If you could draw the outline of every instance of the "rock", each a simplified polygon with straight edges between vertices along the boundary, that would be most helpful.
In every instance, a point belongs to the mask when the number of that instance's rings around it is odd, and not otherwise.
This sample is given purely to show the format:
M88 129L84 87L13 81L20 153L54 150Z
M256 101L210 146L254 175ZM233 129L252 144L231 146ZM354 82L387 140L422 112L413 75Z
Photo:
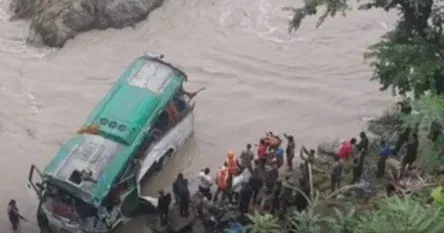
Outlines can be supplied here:
M122 28L127 26L131 26L147 17L149 13L161 5L164 0L13 0L10 7L14 11L15 15L12 19L25 18L31 18L31 24L28 42L32 44L44 44L53 47L62 47L67 40L75 37L78 33L94 29L105 29L110 27L117 28Z

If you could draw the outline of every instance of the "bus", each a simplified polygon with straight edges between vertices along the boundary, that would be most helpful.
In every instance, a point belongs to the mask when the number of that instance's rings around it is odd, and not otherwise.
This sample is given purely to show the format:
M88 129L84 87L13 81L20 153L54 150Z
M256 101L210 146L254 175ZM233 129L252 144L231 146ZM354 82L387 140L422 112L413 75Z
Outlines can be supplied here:
M146 210L155 208L153 198L141 196L140 182L147 173L160 169L167 158L172 156L194 132L194 107L183 88L183 84L187 81L187 75L178 68L168 63L158 56L144 55L135 59L119 78L108 93L96 106L77 135L66 141L44 170L39 170L35 165L31 165L27 186L35 195L39 203L37 211L38 219L47 219L52 227L56 228L58 232L71 233L101 233L110 232L118 226Z

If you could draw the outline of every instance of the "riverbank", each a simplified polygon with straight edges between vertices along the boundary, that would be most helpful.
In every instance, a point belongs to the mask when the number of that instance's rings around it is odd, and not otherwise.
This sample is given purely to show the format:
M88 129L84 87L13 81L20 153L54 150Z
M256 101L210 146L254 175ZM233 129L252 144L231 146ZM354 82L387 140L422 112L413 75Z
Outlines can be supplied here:
M29 30L28 43L38 46L63 47L67 40L74 38L79 33L96 29L121 28L132 26L148 17L151 12L162 5L163 0L107 0L103 1L91 0L13 0L10 4L10 9L14 12L14 16L9 20L16 20L29 19L31 22Z

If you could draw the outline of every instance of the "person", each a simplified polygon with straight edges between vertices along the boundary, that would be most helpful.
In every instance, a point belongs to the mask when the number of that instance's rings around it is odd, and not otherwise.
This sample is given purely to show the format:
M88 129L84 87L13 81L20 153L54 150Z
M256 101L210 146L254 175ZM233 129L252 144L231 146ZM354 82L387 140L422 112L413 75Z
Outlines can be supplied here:
M354 158L353 161L353 173L352 184L357 184L355 183L359 182L361 176L363 171L363 164L360 162L361 158Z
M393 151L393 155L397 155L401 148L408 139L411 131L411 129L410 127L407 127L403 128L401 133L400 133L396 142L395 147Z
M225 162L224 166L221 167L217 175L216 180L217 186L217 190L214 196L213 202L217 202L219 194L222 193L222 201L224 200L226 195L228 194L229 182L229 172Z
M12 198L8 204L8 206L7 211L9 219L10 222L14 231L17 231L20 225L20 220L28 221L25 218L20 215L19 210L17 206L16 201L13 199Z
M303 183L308 185L309 175L309 164L313 164L315 156L315 152L312 148L309 152L305 147L306 146L302 146L300 153L300 157L303 162L304 160L304 164L301 164L303 169L302 170L302 177L301 175L302 183ZM306 156L303 155L305 154Z
M271 210L270 212L273 214L280 210L281 206L280 205L280 196L282 189L282 181L278 180L277 180L274 186L274 188L272 193Z
M276 183L279 177L278 165L277 164L276 160L275 160L272 165L272 166L271 170L268 171L266 175L265 182L266 192L269 194L271 194Z
M159 211L160 217L160 222L161 226L166 226L168 223L169 213L169 209L171 202L171 197L170 193L165 193L162 189L161 191L160 189L159 194L157 209Z
M227 157L226 162L229 174L234 176L238 174L240 165L235 153L231 150L229 150L227 154Z
M337 188L341 187L340 186L340 182L342 174L343 169L343 165L339 158L340 157L334 157L335 161L332 167L331 176L331 189L333 193Z
M353 156L354 151L353 147L354 147L356 143L356 139L354 138L351 139L351 140L343 142L343 143L340 149L339 150L338 155L339 159L347 160Z
M267 149L268 151L268 149L265 139L260 139L260 142L258 148L257 155L258 153L258 159L260 160L264 160L265 162L268 156Z
M292 197L293 189L291 188L295 185L291 182L289 174L284 177L284 181L281 183L282 189L281 187L281 192L279 196L279 202L280 200L279 208L280 206L279 213L279 217L281 220L285 216L289 205L290 205Z
M251 165L251 164L254 159L254 153L251 148L252 148L251 144L247 144L246 146L246 150L242 151L240 157L240 162L242 172L243 170L248 168L248 169L252 170Z
M414 162L416 161L418 148L419 144L418 136L416 132L412 133L407 143L406 151L406 155L403 157L402 161L400 174L402 175L407 167L410 169L411 169Z
M182 181L183 183L184 177L183 179L183 174L181 173L179 173L176 179L173 183L173 189L172 187L174 198L176 203L178 204L180 200L179 199L179 188Z
M201 193L210 200L212 199L212 197L210 189L213 184L213 180L209 174L210 173L210 169L209 168L205 168L199 173L198 177L200 184L199 182L198 189L200 193Z
M279 168L283 165L284 159L284 153L285 153L283 148L281 147L279 147L276 152L275 154L277 166Z
M252 195L253 194L251 185L248 183L243 183L240 191L239 202L239 209L242 215L249 212L249 206L251 201Z
M292 135L288 135L284 134L284 136L287 140L286 155L288 169L291 170L293 169L293 160L295 152L295 144L294 139Z
M179 211L181 216L184 217L188 217L189 213L189 209L190 193L188 187L188 180L186 179L182 179L182 183L181 181L178 185L179 206Z
M196 96L199 92L205 89L206 88L202 88L197 91L193 92L189 92L184 89L183 86L181 86L180 91L182 93L188 97L189 99L190 100Z
M379 155L379 159L377 163L377 171L376 175L378 179L379 178L383 177L385 173L386 161L391 154L392 154L391 150L388 146L384 140L381 140L380 147Z
M357 150L362 154L360 155L367 155L368 152L369 140L365 132L362 131L360 134L360 140L358 144L356 146Z
M255 162L256 166L251 177L250 176L249 183L252 190L252 201L254 205L258 204L257 199L261 189L263 185L263 180L261 171L266 171L261 169L265 169L266 168L261 168L259 164L259 160L256 160Z

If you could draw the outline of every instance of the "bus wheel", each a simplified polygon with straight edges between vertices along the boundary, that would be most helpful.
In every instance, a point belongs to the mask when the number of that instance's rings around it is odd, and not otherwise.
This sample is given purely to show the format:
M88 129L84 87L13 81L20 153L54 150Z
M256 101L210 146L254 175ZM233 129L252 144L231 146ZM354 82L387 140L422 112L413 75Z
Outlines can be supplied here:
M166 159L167 160L172 157L173 152L171 150L167 152L161 157L161 158L155 165L155 169L156 171L160 171L162 168Z

